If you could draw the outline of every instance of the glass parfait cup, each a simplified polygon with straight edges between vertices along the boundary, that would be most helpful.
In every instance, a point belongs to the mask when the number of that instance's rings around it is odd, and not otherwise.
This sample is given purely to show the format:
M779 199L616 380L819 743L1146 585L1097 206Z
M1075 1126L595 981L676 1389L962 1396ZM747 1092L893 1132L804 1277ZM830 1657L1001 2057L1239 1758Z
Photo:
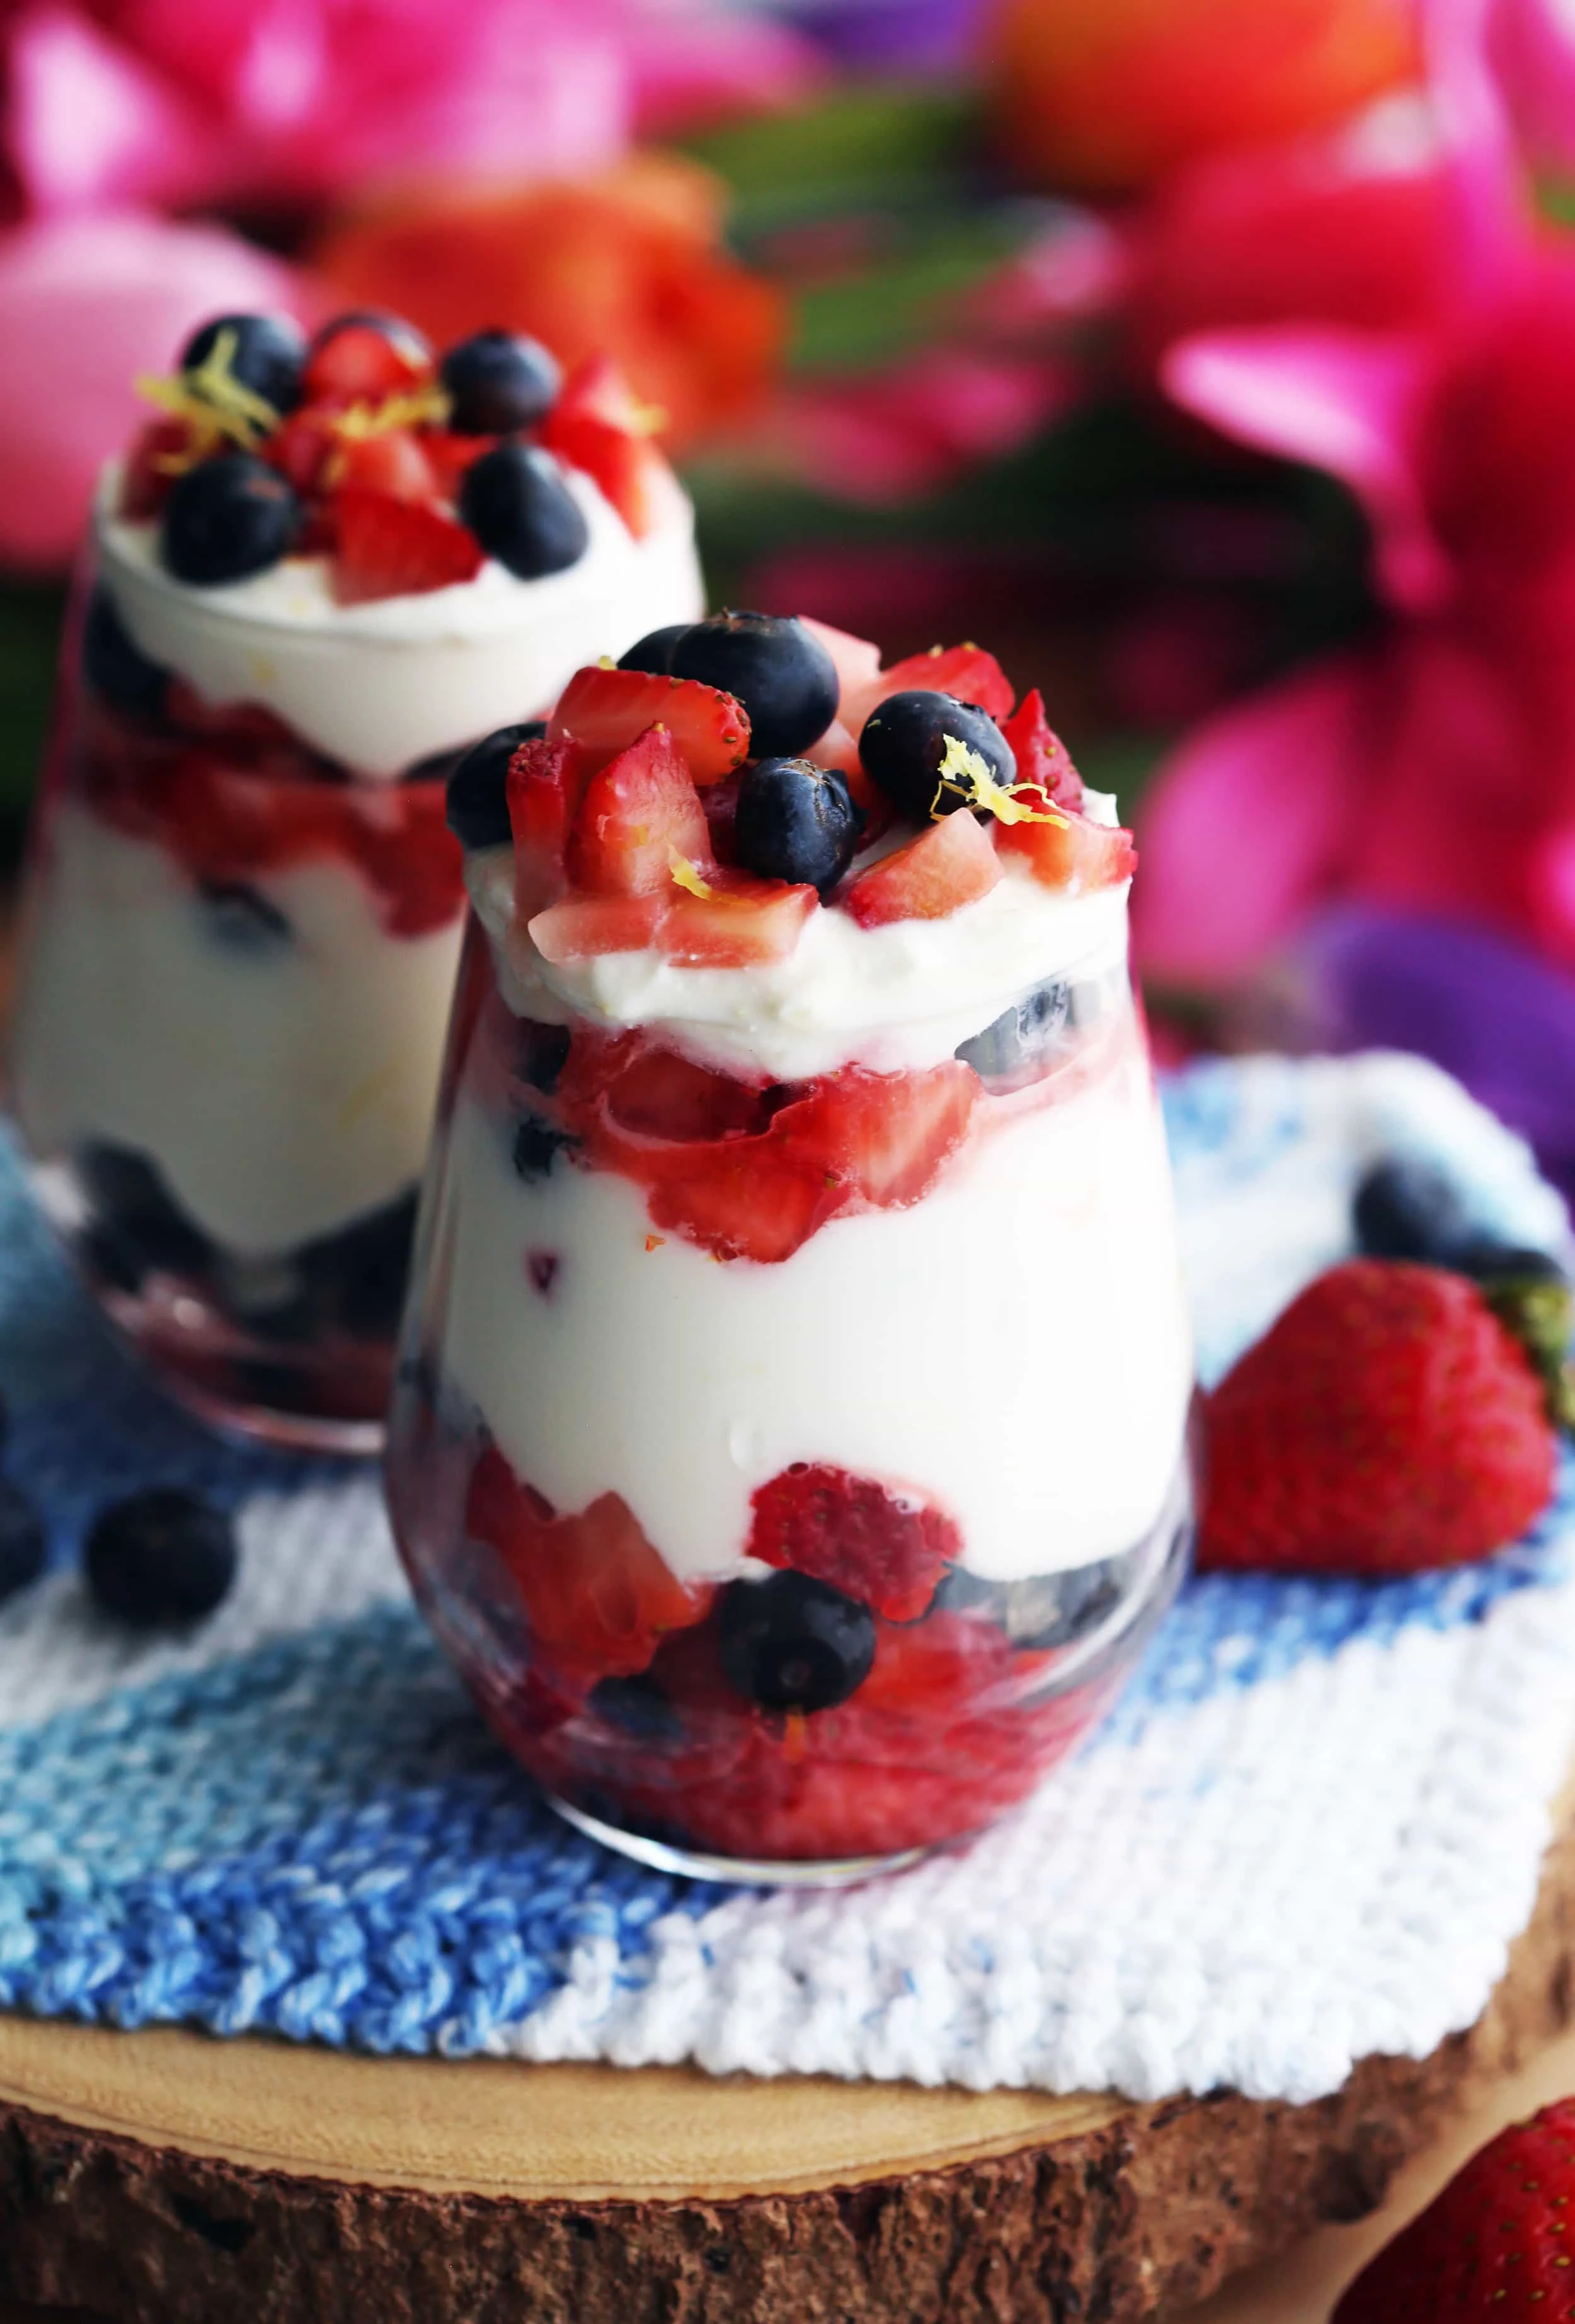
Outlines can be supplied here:
M1102 1716L1179 1583L1192 1544L1191 1364L1162 1121L1126 959L1124 891L1101 901L1080 956L1011 995L947 1004L931 1027L844 1026L845 1063L808 1072L705 1019L723 991L714 975L689 1014L610 1023L606 979L566 999L510 915L508 866L481 862L461 971L389 1435L388 1480L394 1531L421 1606L490 1724L570 1821L640 1859L702 1875L824 1881L855 1877L975 1832L1021 1800Z

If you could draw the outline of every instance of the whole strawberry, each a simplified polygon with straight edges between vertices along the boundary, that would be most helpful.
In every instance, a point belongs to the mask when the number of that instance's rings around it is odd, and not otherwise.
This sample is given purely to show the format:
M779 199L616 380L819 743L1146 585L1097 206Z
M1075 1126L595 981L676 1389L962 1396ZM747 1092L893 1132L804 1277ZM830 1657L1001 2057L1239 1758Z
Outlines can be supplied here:
M1435 1267L1365 1258L1335 1267L1310 1285L1223 1380L1207 1405L1208 1486L1199 1562L1215 1567L1267 1567L1385 1574L1449 1564L1483 1555L1517 1537L1546 1505L1553 1486L1556 1443L1543 1378L1476 1283Z
M1344 2294L1332 2324L1560 2324L1575 2314L1575 2099L1547 2107L1531 2121L1509 2127L1477 2153L1423 2212L1377 2255Z

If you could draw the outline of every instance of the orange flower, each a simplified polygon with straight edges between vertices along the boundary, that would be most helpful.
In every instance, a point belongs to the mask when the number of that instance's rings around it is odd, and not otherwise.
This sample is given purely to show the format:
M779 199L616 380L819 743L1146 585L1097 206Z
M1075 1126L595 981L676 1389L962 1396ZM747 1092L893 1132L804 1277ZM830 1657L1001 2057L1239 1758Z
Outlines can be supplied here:
M725 189L708 171L675 156L644 152L593 180L539 182L512 189L447 188L404 191L339 216L314 253L318 269L352 302L404 313L443 346L488 326L511 328L540 337L567 366L600 352L612 355L640 398L665 413L664 440L678 449L755 411L774 380L787 331L787 309L780 291L734 260L721 244Z
M1407 0L1002 0L991 35L992 73L1001 136L1015 164L1034 180L1096 192L1141 189L1187 160L1220 149L1266 143L1325 125L1417 76L1414 12Z

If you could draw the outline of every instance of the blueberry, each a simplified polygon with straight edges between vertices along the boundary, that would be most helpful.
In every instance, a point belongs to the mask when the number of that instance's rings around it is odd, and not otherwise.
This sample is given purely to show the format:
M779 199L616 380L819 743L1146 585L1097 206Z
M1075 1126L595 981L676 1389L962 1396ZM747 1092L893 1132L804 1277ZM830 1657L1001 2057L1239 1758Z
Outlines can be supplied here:
M1475 1225L1455 1184L1446 1173L1430 1162L1409 1157L1382 1160L1368 1169L1358 1185L1353 1202L1353 1220L1359 1248L1369 1256L1451 1264L1458 1250L1476 1237Z
M1455 1269L1479 1281L1563 1288L1569 1284L1563 1266L1549 1253L1526 1247L1506 1245L1489 1235L1475 1235L1454 1250L1450 1263Z
M956 1058L971 1065L987 1085L1018 1086L1044 1074L1062 1049L1072 1013L1072 989L1066 982L1058 979L1036 988L1022 1001L1013 1004L980 1033L959 1046Z
M150 1628L189 1623L211 1615L230 1591L239 1564L237 1545L231 1518L198 1495L180 1488L155 1488L141 1491L107 1507L92 1524L84 1550L86 1581L104 1611L135 1628Z
M671 676L673 657L681 641L687 636L691 624L679 623L667 626L647 633L619 658L618 666L621 669Z
M940 775L949 739L955 739L980 756L997 782L1008 787L1018 779L1015 758L998 724L987 713L943 692L914 689L890 696L870 713L859 739L860 758L866 771L910 819L923 823L966 805L965 794L959 788L940 789Z
M593 1713L632 1737L648 1743L667 1743L680 1740L684 1732L681 1719L670 1698L649 1672L628 1677L603 1678L592 1690L586 1705Z
M116 708L138 716L157 716L163 707L169 672L144 655L134 642L107 590L101 586L96 588L88 605L83 632L82 665L88 682L101 697Z
M122 1271L135 1277L123 1287L133 1287L147 1269L185 1276L202 1276L212 1261L215 1248L171 1194L155 1164L135 1150L106 1142L92 1142L78 1150L78 1164L97 1234L110 1240L122 1256Z
M40 1513L26 1494L11 1481L0 1479L0 1602L38 1580L45 1569L48 1552L47 1534Z
M466 850L479 850L509 843L512 835L506 795L509 762L522 742L545 736L546 728L539 721L506 725L482 739L464 754L449 777L447 792L447 820L450 828Z
M517 1176L527 1184L538 1183L549 1176L560 1153L576 1144L567 1134L539 1116L528 1113L518 1125L512 1146L512 1164Z
M535 339L494 328L482 331L453 346L441 361L439 377L451 400L450 425L456 433L474 435L500 435L537 425L556 403L562 386L562 370L550 352Z
M290 919L257 888L249 882L205 880L198 884L199 901L212 937L228 950L255 954L272 954L293 940Z
M162 562L174 577L197 586L211 586L237 580L277 564L293 547L301 523L301 506L291 486L278 471L250 453L232 450L198 464L176 479L162 512L161 541Z
M586 517L565 481L562 469L550 455L532 446L511 439L482 455L464 474L458 499L459 514L485 552L520 577L532 580L571 567L584 556L590 539Z
M567 1060L572 1042L570 1027L530 1019L515 1019L515 1050L513 1067L520 1079L541 1093L550 1095L557 1086Z
M720 1656L724 1674L738 1691L767 1711L814 1712L846 1702L870 1673L875 1648L874 1618L867 1606L823 1582L793 1571L783 1571L760 1582L734 1582L722 1595L720 1616Z
M281 415L292 410L299 398L302 370L306 356L306 337L293 319L279 315L238 313L219 316L195 332L181 353L180 366L184 373L197 371L214 353L221 334L229 333L232 342L228 367L231 375Z
M739 784L733 831L733 852L738 865L762 877L811 884L825 894L846 872L855 852L863 818L852 800L845 777L840 771L821 769L802 759L777 757L758 761L745 769Z
M694 625L674 648L669 670L677 678L699 681L734 696L750 718L752 754L758 758L793 756L823 735L836 715L840 688L836 668L826 650L800 620L751 612L726 610Z

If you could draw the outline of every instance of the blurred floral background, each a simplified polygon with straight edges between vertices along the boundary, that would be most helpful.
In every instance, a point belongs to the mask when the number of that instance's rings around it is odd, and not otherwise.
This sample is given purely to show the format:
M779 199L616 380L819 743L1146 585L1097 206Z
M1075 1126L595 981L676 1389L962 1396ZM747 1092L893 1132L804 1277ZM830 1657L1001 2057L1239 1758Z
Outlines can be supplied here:
M63 582L97 465L134 424L133 374L166 366L189 327L216 308L391 306L445 338L493 323L533 331L566 359L605 346L656 406L695 496L715 598L819 614L898 652L976 634L1045 696L1082 768L1135 815L1143 862L1136 900L1147 994L1164 1047L1403 1043L1440 1057L1528 1135L1575 1193L1575 15L1570 0L0 0L0 838L14 866L42 734Z

